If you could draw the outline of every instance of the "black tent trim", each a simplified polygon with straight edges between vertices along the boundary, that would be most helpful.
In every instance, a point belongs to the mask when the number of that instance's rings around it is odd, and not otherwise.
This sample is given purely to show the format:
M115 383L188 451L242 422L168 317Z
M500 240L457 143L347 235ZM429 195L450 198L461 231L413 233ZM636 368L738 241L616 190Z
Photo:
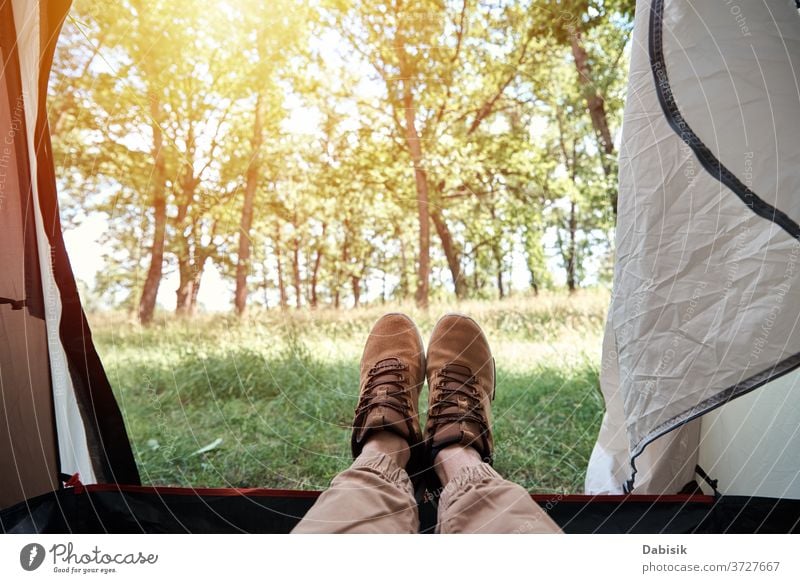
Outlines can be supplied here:
M653 0L650 13L649 46L650 63L659 102L671 128L693 151L705 169L714 177L734 192L754 213L775 223L794 238L800 240L800 226L784 213L762 200L721 163L693 131L679 111L668 79L663 51L663 16L664 0ZM703 401L683 413L663 422L642 439L631 453L631 476L624 486L625 492L632 492L635 486L635 478L638 471L635 462L647 446L657 439L723 405L795 370L800 368L800 353L797 353Z
M669 81L663 49L663 20L664 0L652 0L650 15L649 44L650 62L659 103L671 128L692 150L708 173L731 190L757 215L777 224L793 238L800 239L800 225L782 211L766 202L748 187L732 172L726 168L689 126L679 110Z
M0 512L0 531L8 533L289 533L321 494L316 491L253 489L143 487L103 484L66 488L31 499ZM531 496L567 533L789 533L800 530L800 501L763 498L693 495L622 495L600 496L544 494ZM420 503L420 532L429 533L435 530L436 511L432 501Z
M655 428L642 440L632 452L631 457L632 475L625 485L625 492L633 492L635 477L638 471L634 461L639 457L647 446L657 439L676 429L722 406L734 399L744 395L795 370L800 368L800 354L794 354L775 365L771 368L754 375L701 402L689 410L666 421Z

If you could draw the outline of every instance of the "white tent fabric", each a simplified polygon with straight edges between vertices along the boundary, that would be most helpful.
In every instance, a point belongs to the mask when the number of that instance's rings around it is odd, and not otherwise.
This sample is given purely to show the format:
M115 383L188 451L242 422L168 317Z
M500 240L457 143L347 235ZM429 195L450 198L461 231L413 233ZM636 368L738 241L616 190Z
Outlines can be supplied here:
M717 461L702 453L704 435L713 442L701 416L723 406L718 415L727 416L726 403L757 389L761 390L800 365L800 226L800 17L794 0L767 2L690 2L666 0L638 0L632 45L631 68L620 151L619 209L614 290L606 328L601 383L607 409L587 473L586 490L590 493L616 493L634 488L637 493L675 493L693 478L698 457L711 466ZM786 433L766 427L771 450L781 447ZM792 403L795 426L800 420L797 405Z
M800 371L796 370L778 379L761 389L750 393L705 416L702 420L702 429L698 462L701 467L718 480L722 494L800 499L800 402Z

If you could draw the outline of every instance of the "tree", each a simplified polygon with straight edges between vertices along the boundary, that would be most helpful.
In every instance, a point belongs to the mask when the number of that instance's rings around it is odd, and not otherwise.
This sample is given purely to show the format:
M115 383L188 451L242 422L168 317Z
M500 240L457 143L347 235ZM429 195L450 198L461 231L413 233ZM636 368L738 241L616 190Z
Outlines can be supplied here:
M610 183L608 190L610 203L615 216L617 211L616 174L616 154L611 126L617 116L608 114L608 95L621 94L617 85L625 78L618 73L632 26L635 0L547 0L540 14L546 16L539 28L540 33L550 36L560 45L569 47L577 75L577 79L594 131L603 170ZM613 112L621 110L621 103L611 103Z
M108 216L108 263L96 282L112 299L138 311L142 322L151 322L164 276L177 276L176 312L189 315L195 310L203 273L213 264L235 288L233 306L241 316L251 299L272 307L357 306L379 296L381 301L413 297L423 308L432 297L506 297L512 292L510 275L523 254L532 294L552 283L548 266L554 254L561 260L569 289L583 284L585 263L609 255L616 173L613 146L624 96L625 44L632 4L622 0L547 0L532 7L514 2L415 0L325 0L315 5L285 0L269 5L219 3L202 7L181 0L171 3L91 3L79 0L56 61L51 112L55 151L62 163L60 186L66 193L65 216L80 222L83 209ZM256 280L262 294L249 294Z
M166 118L163 106L164 60L153 59L150 53L156 52L151 44L156 23L154 14L138 0L134 0L132 4L139 17L136 21L138 25L133 36L135 44L131 48L132 58L141 67L140 72L145 83L151 136L151 154L153 162L153 168L150 192L150 204L153 215L153 231L149 265L139 304L138 318L142 324L149 324L153 318L158 291L162 276L167 217L167 183L165 146L162 126ZM164 59L164 54L158 54L159 58Z
M285 114L280 83L287 73L284 69L288 61L300 53L308 12L296 3L289 0L282 0L265 5L260 3L247 4L237 15L237 24L244 33L241 38L245 45L241 50L247 61L244 78L248 81L240 86L247 99L253 102L252 134L246 168L240 224L239 225L234 304L236 314L241 315L245 312L247 301L247 278L251 270L251 233L254 217L254 204L257 190L263 178L266 134L274 141L279 135L279 124Z
M466 291L461 272L460 252L445 218L444 204L450 189L463 190L460 178L453 184L452 174L458 175L458 170L441 163L450 157L448 150L457 149L456 139L467 141L496 110L536 44L532 28L527 22L525 10L508 5L497 6L489 4L472 9L466 0L456 7L434 0L395 1L382 3L337 1L327 4L335 28L376 72L385 87L382 106L374 108L389 110L398 145L411 161L417 198L418 234L417 305L427 306L430 274L430 222L431 218L446 256L456 294L462 298ZM439 185L434 193L431 184Z
M150 3L145 9L140 1L134 0L128 6L106 1L94 3L78 3L73 10L74 16L65 32L66 53L84 60L74 68L79 74L69 76L76 90L58 92L60 97L55 106L54 143L64 155L63 166L74 171L61 174L68 176L77 195L73 200L82 207L106 212L120 237L111 239L130 242L131 225L145 226L136 236L150 239L151 244L143 250L136 244L135 264L130 265L136 274L141 264L146 267L146 276L142 285L132 284L142 292L137 302L139 319L146 324L152 320L163 269L167 223L167 200L170 181L168 174L167 145L163 130L166 118L164 90L168 81L168 62L173 56L160 49L159 41L171 34L166 24L178 19L179 11L174 3ZM70 61L56 59L56 71L68 69ZM144 225L135 218L144 210L150 216ZM104 57L104 51L116 51L113 63ZM107 196L97 197L103 191Z

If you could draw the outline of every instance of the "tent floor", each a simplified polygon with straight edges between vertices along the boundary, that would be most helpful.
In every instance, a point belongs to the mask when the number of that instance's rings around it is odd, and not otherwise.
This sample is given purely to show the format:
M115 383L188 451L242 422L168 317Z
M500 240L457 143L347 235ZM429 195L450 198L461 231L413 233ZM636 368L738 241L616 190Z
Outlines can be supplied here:
M312 491L256 489L226 489L123 486L105 484L62 489L27 500L0 512L0 530L9 533L289 533L321 493ZM800 532L800 500L725 496L716 497L692 495L662 496L630 495L626 496L535 495L533 497L567 533L779 533ZM420 504L421 532L432 532L435 526L436 509L431 501Z

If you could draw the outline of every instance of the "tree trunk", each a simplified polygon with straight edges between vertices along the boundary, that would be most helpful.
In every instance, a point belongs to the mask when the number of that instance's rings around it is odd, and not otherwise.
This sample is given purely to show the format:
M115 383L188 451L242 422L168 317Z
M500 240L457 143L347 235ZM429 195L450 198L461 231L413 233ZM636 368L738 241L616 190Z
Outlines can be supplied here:
M281 248L280 229L279 225L276 222L275 231L275 237L274 244L279 295L279 305L282 310L288 309L288 300L286 287L283 275L282 256Z
M239 240L236 273L235 296L235 310L237 315L242 316L246 310L247 296L247 277L250 271L251 242L250 237L254 211L254 200L260 174L261 149L263 144L263 109L265 100L259 92L256 99L250 162L247 168L243 204L240 223Z
M360 277L356 276L351 276L351 280L354 302L353 308L358 308L360 304L361 290L361 281Z
M406 245L401 233L398 229L396 232L396 236L399 241L400 253L400 270L401 268L400 279L397 288L397 296L403 300L407 298L409 294L408 261L406 250Z
M546 268L542 250L542 245L540 232L538 228L534 231L529 224L525 229L523 237L526 264L529 274L530 288L533 290L534 294L538 296L540 288L540 272L544 272Z
M195 240L196 224L190 220L190 208L194 197L195 189L198 183L194 176L194 167L187 162L180 182L181 188L181 196L178 202L174 225L177 233L178 247L174 251L178 261L179 283L176 293L176 315L191 315L191 306L192 292L195 276ZM194 160L194 155L190 145L186 156L188 160ZM188 143L193 144L193 133L190 128Z
M557 232L558 242L562 257L565 261L566 269L567 286L571 294L577 287L576 276L577 246L576 242L577 224L577 206L575 198L570 198L570 212L567 221L567 227L569 238L566 251L559 229ZM561 112L556 110L559 133L559 143L565 166L570 175L573 187L577 189L577 160L576 147L577 141L572 142L572 155L570 156L563 134L563 123L561 117Z
M504 284L503 279L503 272L502 268L498 268L497 275L498 297L502 300L505 296Z
M570 35L572 52L577 70L579 83L583 91L587 107L601 152L602 167L606 176L610 175L612 171L612 161L615 149L609 126L604 104L604 99L592 81L592 73L588 55L582 42L581 33L576 30ZM612 190L612 198L611 202L614 214L617 214L617 197L616 190Z
M339 310L341 303L341 289L344 283L342 275L344 270L347 268L349 261L349 222L346 218L343 222L345 234L342 244L340 260L340 264L337 268L335 278L334 307Z
M318 305L318 293L317 295L318 277L319 271L323 255L323 247L327 224L322 222L322 228L320 237L320 241L316 249L316 253L310 280L310 303L312 308L316 308Z
M309 301L311 309L316 309L318 306L318 297L317 290L319 266L321 259L321 254L318 249L316 256L310 279L310 288Z
M460 255L446 222L439 209L434 207L430 210L430 215L442 244L443 248L454 284L454 291L457 298L462 300L466 295L466 282L462 275Z
M178 257L178 265L179 283L176 292L176 305L175 314L183 316L190 315L191 311L191 302L195 277L193 266L188 255L183 252Z
M395 40L395 45L399 61L400 77L402 84L402 106L405 122L405 141L413 164L418 207L419 244L418 277L416 293L416 305L421 308L427 308L429 303L430 251L430 228L428 179L424 168L423 155L420 138L416 126L416 113L412 89L412 84L416 74L408 63L403 34L398 30Z
M152 205L154 216L154 226L153 243L150 256L150 264L144 284L138 310L140 322L145 325L150 324L153 318L158 291L162 276L167 217L166 206L166 165L163 147L163 135L159 124L163 117L159 98L152 92L149 96L151 127L153 138L152 155L154 163L154 169L151 180L152 188Z
M567 260L567 286L570 293L574 293L577 289L576 272L577 249L576 236L577 228L576 203L573 199L570 204L570 212L568 225L569 227L569 244Z
M301 286L300 263L300 240L295 237L292 250L293 254L292 268L293 270L293 284L295 292L295 300L296 308L299 309L302 307L302 298L303 296Z
M281 254L279 250L276 257L277 261L277 272L279 292L280 301L280 305L281 309L288 309L288 297L285 283L283 275L282 260Z
M197 310L197 299L199 294L201 282L208 256L204 254L203 255L194 268L194 274L192 284L192 289L191 293L189 314L194 315Z
M494 245L492 249L496 264L497 271L496 272L496 279L499 299L504 299L505 295L505 291L503 277L503 256L499 245Z

